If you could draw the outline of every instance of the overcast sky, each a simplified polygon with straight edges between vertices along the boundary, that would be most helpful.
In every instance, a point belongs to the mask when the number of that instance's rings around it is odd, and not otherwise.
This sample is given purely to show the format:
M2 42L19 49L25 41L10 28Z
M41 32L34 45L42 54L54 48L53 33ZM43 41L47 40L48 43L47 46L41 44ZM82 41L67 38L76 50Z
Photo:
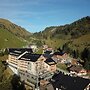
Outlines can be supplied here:
M81 18L86 16L90 16L90 0L0 0L0 18L4 18L9 20L14 23L25 28L27 30L31 32L36 32L44 30L45 27L50 26L64 25L67 24L72 23L72 22L77 20Z

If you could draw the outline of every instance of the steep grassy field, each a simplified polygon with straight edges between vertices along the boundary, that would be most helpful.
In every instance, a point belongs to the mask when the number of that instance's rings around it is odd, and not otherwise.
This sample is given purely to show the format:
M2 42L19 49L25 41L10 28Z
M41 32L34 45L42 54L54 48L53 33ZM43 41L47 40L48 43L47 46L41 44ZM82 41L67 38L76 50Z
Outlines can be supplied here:
M85 47L89 47L90 49L90 34L86 34L88 35L84 35L76 39L73 39L71 43L69 43L69 47L71 47L73 49L79 49L77 50L82 51Z
M49 39L45 40L45 43L49 46L55 49L59 48L57 47L62 47L63 44L69 41L67 40L58 39L54 38L55 39Z
M31 33L26 30L20 26L17 25L8 20L0 18L0 29L4 29L7 30L13 34L19 37L21 37L25 39L29 37Z
M18 37L14 35L10 32L9 31L4 29L0 29L0 48L14 47L21 47L25 45L25 41L24 43L23 39L21 39Z

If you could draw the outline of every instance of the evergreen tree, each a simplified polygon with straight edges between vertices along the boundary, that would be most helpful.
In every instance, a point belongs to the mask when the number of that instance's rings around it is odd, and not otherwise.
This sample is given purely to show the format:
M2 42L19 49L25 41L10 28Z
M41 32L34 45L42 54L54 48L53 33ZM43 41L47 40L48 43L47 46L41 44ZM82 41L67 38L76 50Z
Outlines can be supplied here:
M72 53L73 58L77 58L76 59L79 57L79 53L78 50L74 50Z
M81 54L81 59L84 60L84 68L88 70L90 70L90 53L89 48L85 48Z

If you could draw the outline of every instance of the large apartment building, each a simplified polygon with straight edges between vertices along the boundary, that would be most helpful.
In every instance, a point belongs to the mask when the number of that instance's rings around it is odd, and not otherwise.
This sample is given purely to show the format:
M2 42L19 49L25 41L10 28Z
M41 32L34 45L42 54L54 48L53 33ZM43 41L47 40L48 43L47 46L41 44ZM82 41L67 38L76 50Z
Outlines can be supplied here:
M34 54L32 53L32 49L28 48L10 48L8 49L9 53L8 60L7 59L8 65L12 70L14 73L20 76L22 80L27 81L31 83L36 84L37 82L37 75L39 79L46 79L44 80L51 78L54 71L55 73L56 69L56 65L55 61L51 58L46 58L44 55L40 54Z
M17 71L18 67L18 62L17 58L22 54L26 52L32 53L32 49L28 48L9 48L8 50L9 54L8 57L7 62L9 66L14 72L16 74L18 74L18 69Z

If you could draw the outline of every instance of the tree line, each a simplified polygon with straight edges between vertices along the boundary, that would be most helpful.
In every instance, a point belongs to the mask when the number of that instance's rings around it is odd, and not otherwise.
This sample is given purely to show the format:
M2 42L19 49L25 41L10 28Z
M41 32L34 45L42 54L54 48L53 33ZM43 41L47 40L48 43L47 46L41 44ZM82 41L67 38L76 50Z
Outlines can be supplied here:
M85 69L90 70L90 48L89 47L85 47L81 52L77 49L76 50L72 50L69 46L68 48L68 44L66 42L62 47L61 49L60 46L57 50L61 51L59 52L64 52L69 53L72 57L77 59L79 62L80 63L82 64Z

